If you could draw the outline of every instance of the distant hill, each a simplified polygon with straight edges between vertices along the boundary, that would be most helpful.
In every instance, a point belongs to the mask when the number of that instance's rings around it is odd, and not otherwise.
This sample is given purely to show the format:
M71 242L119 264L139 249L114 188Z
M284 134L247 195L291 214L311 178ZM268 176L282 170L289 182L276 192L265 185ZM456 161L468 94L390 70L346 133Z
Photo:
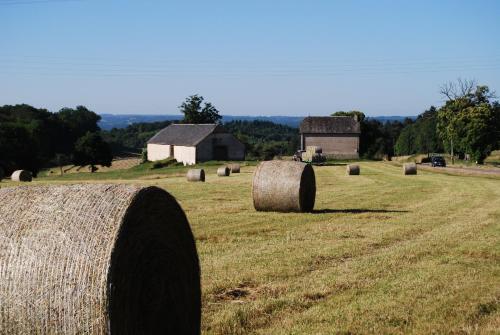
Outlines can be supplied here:
M124 128L132 124L139 123L181 120L182 115L138 115L131 114L127 115L123 114L100 114L102 118L98 125L104 130L109 130L113 128ZM225 123L237 120L248 121L260 120L261 121L267 121L292 127L297 128L304 117L302 116L240 116L224 115L222 119L223 123ZM403 121L407 116L377 116L369 118L379 120L380 122L397 121ZM415 116L409 116L410 118L415 119Z

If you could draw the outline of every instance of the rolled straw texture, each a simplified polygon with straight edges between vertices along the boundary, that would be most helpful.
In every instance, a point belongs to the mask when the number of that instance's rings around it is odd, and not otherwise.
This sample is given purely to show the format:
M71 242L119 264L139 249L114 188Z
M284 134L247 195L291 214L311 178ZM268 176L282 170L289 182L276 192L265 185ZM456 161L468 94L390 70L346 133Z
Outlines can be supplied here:
M205 173L203 169L189 169L187 173L187 180L190 181L194 181L192 182L199 181L204 182L205 180Z
M404 175L416 175L417 173L417 167L416 163L405 163L403 166L403 171Z
M313 168L310 165L299 162L274 160L260 163L256 169L253 177L252 192L255 210L262 211L295 212L309 212L313 210L316 192L315 176Z
M240 164L234 164L234 163L230 165L231 174L232 173L240 173Z
M13 187L0 189L0 313L0 334L199 334L201 309L199 264L193 236L184 212L172 196L159 188L122 185L74 185L31 187Z
M228 176L230 175L230 171L229 167L225 166L221 167L219 167L217 171L217 175L221 177L224 176Z
M347 175L359 175L360 173L360 169L359 165L353 164L349 164L346 169Z
M30 171L24 170L17 170L13 172L11 178L12 181L21 182L31 182L32 180L32 175Z

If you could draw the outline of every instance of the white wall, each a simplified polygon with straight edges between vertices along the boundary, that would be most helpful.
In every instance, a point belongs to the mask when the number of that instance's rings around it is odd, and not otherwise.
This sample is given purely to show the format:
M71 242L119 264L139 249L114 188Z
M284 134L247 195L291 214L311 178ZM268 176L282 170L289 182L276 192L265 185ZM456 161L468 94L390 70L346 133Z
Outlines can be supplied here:
M174 158L179 162L181 162L185 165L189 165L196 164L196 147L192 146L174 146Z
M147 157L149 161L155 161L162 160L168 158L169 158L170 150L170 145L151 144L147 144Z
M182 163L185 165L189 165L196 164L196 148L192 146L173 146L173 156L177 161ZM149 144L147 145L148 159L150 161L155 161L162 160L166 159L170 157L171 145Z

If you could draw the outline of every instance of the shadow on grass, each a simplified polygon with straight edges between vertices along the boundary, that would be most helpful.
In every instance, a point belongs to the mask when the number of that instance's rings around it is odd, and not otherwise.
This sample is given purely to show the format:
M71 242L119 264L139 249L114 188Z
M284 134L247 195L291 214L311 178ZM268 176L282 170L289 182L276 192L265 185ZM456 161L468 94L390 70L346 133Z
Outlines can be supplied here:
M405 213L409 211L403 210L397 210L375 209L356 209L352 208L350 209L321 209L313 210L312 213L315 214L336 213L348 213L352 214L369 213Z

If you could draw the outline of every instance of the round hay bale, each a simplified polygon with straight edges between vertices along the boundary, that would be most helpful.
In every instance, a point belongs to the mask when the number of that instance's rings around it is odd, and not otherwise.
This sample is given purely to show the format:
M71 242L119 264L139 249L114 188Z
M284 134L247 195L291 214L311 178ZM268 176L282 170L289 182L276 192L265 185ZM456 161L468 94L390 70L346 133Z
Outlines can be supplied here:
M205 182L205 173L203 169L189 169L187 173L187 180L190 181L194 181L192 182L198 181Z
M403 171L404 175L416 175L417 173L417 167L416 163L405 163L403 166Z
M225 166L218 168L217 173L217 174L219 177L228 176L230 175L230 171L229 167Z
M13 172L11 178L12 181L21 182L31 182L32 180L32 175L30 171L24 170L17 170Z
M254 206L257 211L301 212L309 212L313 210L316 192L315 174L311 165L293 161L266 161L259 164L253 176L252 193Z
M182 208L170 194L159 188L124 185L87 184L81 185L0 188L0 298L2 309L0 316L1 334L200 334L201 303L199 262L191 229Z
M230 165L231 174L232 173L240 173L240 164L236 164L234 163Z
M346 169L347 175L359 175L360 173L360 169L359 165L355 164L349 164Z

